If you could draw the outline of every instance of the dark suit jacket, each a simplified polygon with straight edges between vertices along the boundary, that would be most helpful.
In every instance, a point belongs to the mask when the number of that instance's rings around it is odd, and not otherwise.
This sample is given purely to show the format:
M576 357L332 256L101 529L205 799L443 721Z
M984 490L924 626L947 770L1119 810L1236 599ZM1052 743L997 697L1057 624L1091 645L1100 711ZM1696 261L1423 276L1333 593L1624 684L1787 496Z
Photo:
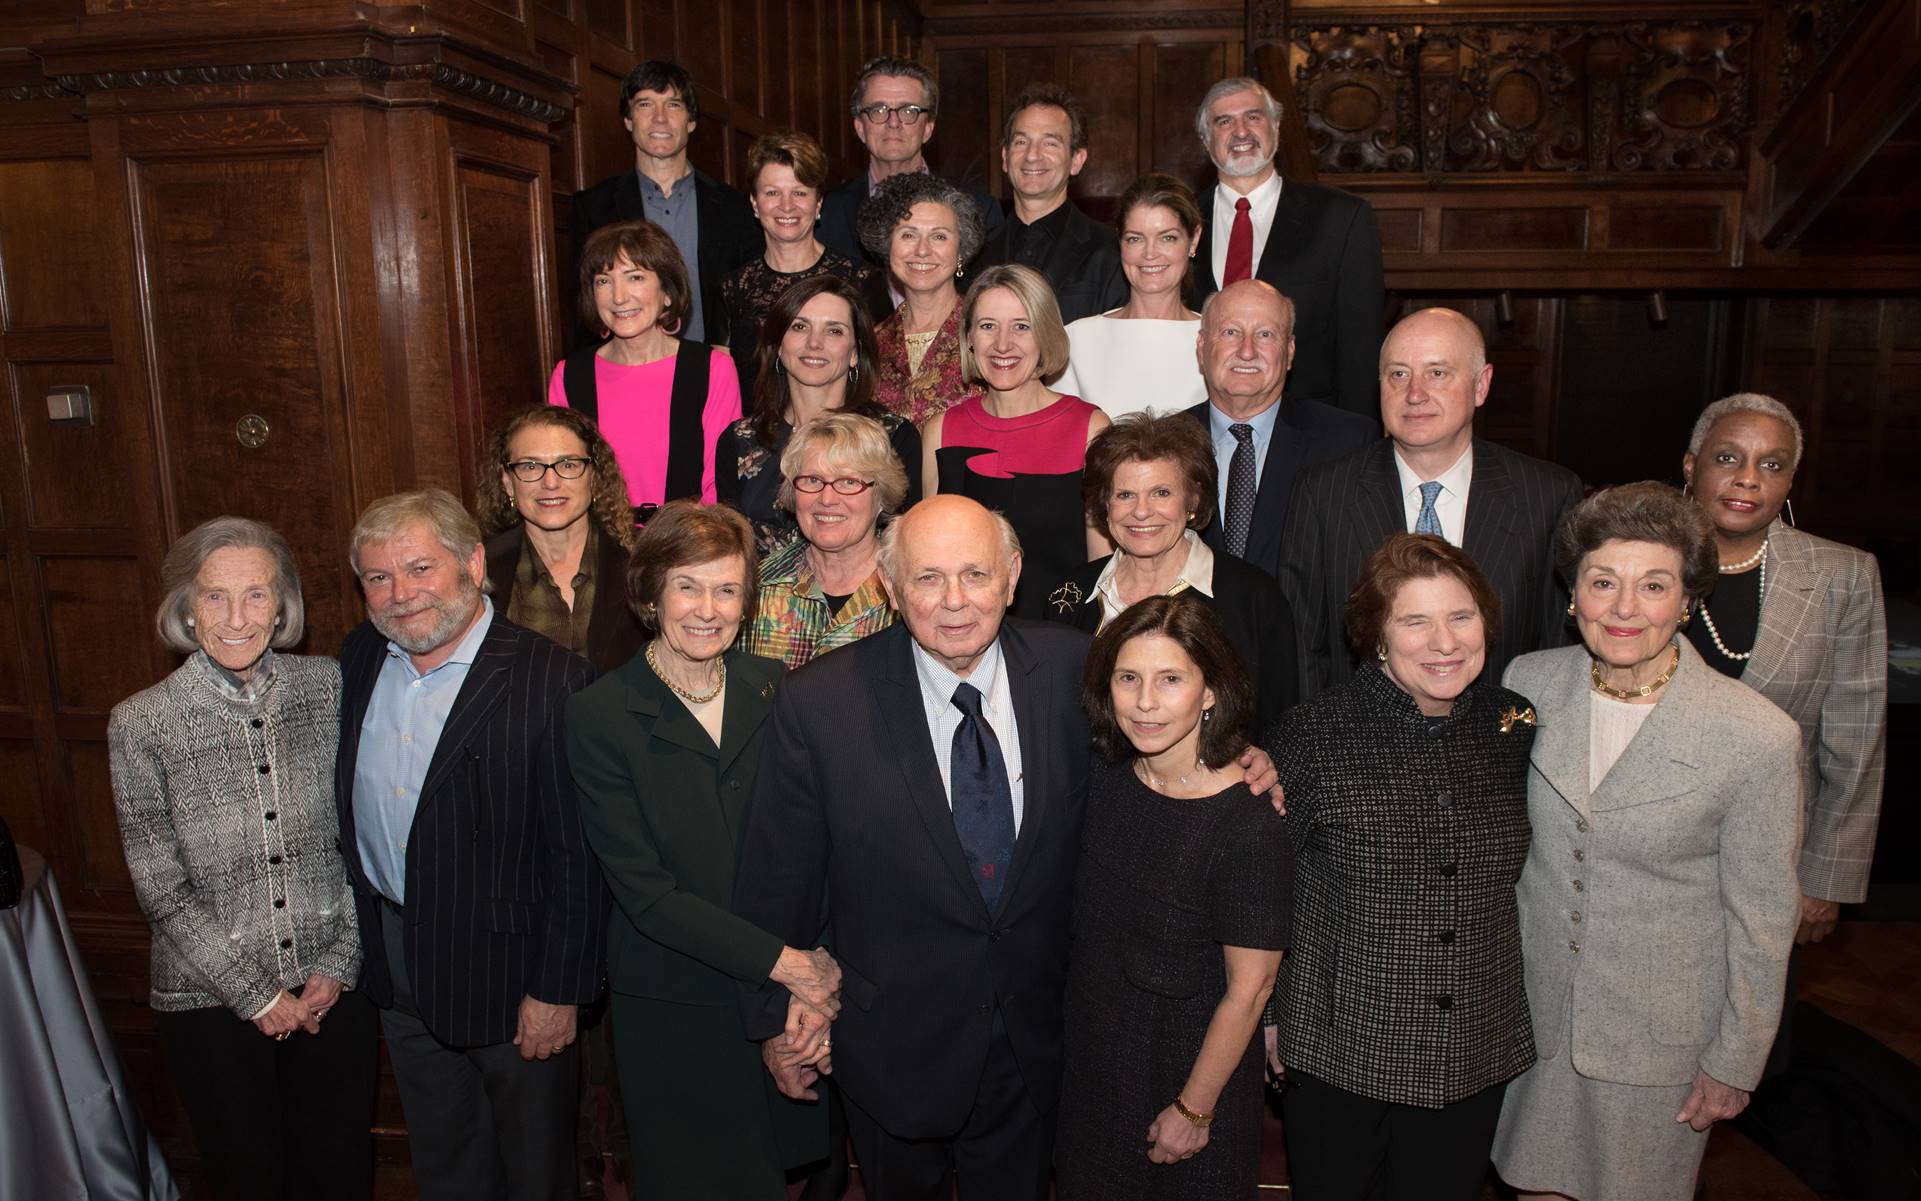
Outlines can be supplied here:
M859 209L868 196L868 175L864 170L852 179L827 193L823 199L821 216L817 226L817 235L823 244L848 256L858 263L874 264L876 260L865 251L860 242L857 221ZM991 233L1003 223L1004 217L999 201L983 192L966 184L956 184L976 199L985 228Z
M999 634L1019 729L1025 809L998 913L990 913L969 873L945 794L928 725L905 623L824 655L790 675L779 691L746 827L734 911L793 945L808 945L826 917L831 951L843 967L842 1008L834 1030L834 1080L896 1138L951 1137L967 1122L985 1064L997 1004L1031 1100L1046 1115L1058 1107L1070 908L1086 793L1090 735L1078 701L1087 637L1062 625L1006 620ZM746 996L748 1034L766 1038L781 1031L787 1000L784 990L769 988Z
M744 194L695 170L694 174L699 248L699 276L705 343L723 346L731 331L731 320L721 296L721 281L745 262L764 252L764 235ZM579 286L582 251L589 236L603 226L620 221L646 219L637 172L632 167L588 189L575 193L571 202L572 272L563 283L563 295L574 295ZM576 328L572 348L597 342L596 331Z
M1365 560L1392 534L1408 530L1392 440L1382 439L1364 449L1303 473L1287 516L1280 581L1300 624L1304 647L1302 697L1310 698L1347 678L1355 668L1343 631L1342 608ZM1567 594L1555 576L1550 542L1563 514L1582 498L1582 484L1569 470L1475 438L1464 547L1489 580L1502 604L1501 631L1488 652L1483 678L1497 681L1510 660L1521 655L1565 642Z
M1364 200L1338 189L1291 180L1284 181L1273 224L1254 273L1294 301L1296 352L1284 392L1288 399L1315 399L1379 420L1378 354L1384 335L1384 286L1380 236L1372 207ZM1220 289L1212 267L1211 238L1228 232L1213 230L1211 220L1198 245L1194 275L1202 301ZM1203 213L1212 217L1214 196L1210 191L1199 197Z
M1298 637L1292 611L1274 579L1266 572L1231 555L1215 553L1212 596L1193 592L1218 615L1230 642L1248 672L1255 691L1255 710L1248 736L1258 746L1267 727L1293 706L1298 696ZM1087 563L1070 582L1074 591L1063 596L1063 602L1078 594L1080 604L1049 603L1047 617L1070 623L1092 636L1100 630L1103 606L1094 589L1112 556Z
M563 702L593 678L593 667L547 639L512 624L496 611L437 743L407 843L404 951L419 1013L437 1039L460 1048L510 1041L524 995L552 1004L589 1004L600 992L607 911L604 884L583 835L564 742ZM335 786L343 856L356 899L363 946L381 947L379 902L357 853L353 788L361 728L386 653L386 639L366 622L349 632L341 651L343 694ZM367 955L359 987L379 1006L393 1004L393 984L384 955Z
M1128 302L1130 289L1122 270L1117 236L1111 228L1095 221L1067 200L1065 222L1040 262L1032 265L1046 277L1054 290L1064 324L1102 313ZM967 272L971 276L990 266L1017 261L1014 251L1025 229L1017 218L1007 219L989 236Z
M625 583L628 555L617 540L604 534L599 535L594 580L594 608L589 618L585 656L600 671L610 670L623 664L640 650L646 638L627 604ZM507 613L516 583L517 567L525 537L523 525L517 524L486 540L486 572L493 585L492 597L498 613Z
M1378 424L1313 400L1284 399L1260 474L1255 510L1243 559L1279 580L1282 555L1282 533L1295 481L1307 466L1344 455L1381 439ZM1218 555L1225 556L1224 514L1218 512L1201 534ZM1186 410L1190 417L1201 422L1211 441L1210 403L1203 403Z

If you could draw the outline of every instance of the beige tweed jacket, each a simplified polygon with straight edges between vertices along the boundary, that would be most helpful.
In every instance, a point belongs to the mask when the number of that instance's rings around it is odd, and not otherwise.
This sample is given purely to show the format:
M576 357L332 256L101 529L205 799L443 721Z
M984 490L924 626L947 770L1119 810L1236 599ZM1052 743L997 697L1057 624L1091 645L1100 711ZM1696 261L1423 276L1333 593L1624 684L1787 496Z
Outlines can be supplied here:
M1753 656L1740 679L1794 718L1801 728L1801 762L1805 803L1804 838L1799 864L1800 889L1813 898L1857 903L1866 897L1881 804L1885 763L1888 659L1885 607L1876 559L1863 551L1816 537L1777 522L1769 529L1768 579Z
M1744 685L1712 670L1683 638L1680 667L1658 705L1596 790L1589 791L1589 655L1583 646L1536 652L1513 662L1504 685L1533 699L1539 722L1531 754L1528 805L1533 837L1517 890L1527 995L1540 1060L1571 1053L1574 1069L1592 1079L1647 1086L1687 1085L1698 1066L1723 1083L1746 1089L1757 1083L1777 1029L1800 900L1795 872L1801 808L1798 789L1780 784L1798 780L1799 732L1791 720Z

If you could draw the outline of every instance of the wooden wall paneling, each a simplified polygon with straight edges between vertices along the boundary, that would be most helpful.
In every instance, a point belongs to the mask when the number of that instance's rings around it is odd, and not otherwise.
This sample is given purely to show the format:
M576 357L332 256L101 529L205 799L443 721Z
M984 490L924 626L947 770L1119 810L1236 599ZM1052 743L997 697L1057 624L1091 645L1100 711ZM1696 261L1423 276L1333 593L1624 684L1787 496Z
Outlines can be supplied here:
M1148 166L1177 176L1198 189L1211 181L1212 168L1205 149L1195 130L1194 116L1202 97L1213 83L1238 71L1238 61L1230 67L1230 59L1237 59L1238 46L1224 41L1160 41L1153 44L1154 90L1143 97L1148 109L1143 125L1150 129Z
M1089 157L1077 184L1081 194L1101 197L1118 196L1143 170L1137 133L1146 96L1140 86L1142 59L1152 55L1151 44L1075 45L1066 49L1068 85L1089 114Z
M636 59L678 59L681 45L680 30L681 17L677 0L634 0L639 34L636 47ZM705 5L697 3L689 12L697 14L710 11Z
M933 69L941 91L941 108L936 133L926 152L931 166L939 174L955 180L976 179L986 186L998 178L997 131L990 133L990 97L996 94L991 82L990 61L993 52L983 48L938 51Z
M724 36L727 49L727 81L725 86L729 101L734 105L749 112L768 115L763 76L764 29L762 25L760 0L725 0L722 9L727 15Z

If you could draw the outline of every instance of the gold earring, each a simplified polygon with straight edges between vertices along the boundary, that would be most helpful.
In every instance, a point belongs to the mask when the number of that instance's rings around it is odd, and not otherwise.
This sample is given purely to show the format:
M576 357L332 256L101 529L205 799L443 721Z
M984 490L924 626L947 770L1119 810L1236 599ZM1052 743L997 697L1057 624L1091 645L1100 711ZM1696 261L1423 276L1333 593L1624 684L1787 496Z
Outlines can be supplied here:
M1567 607L1566 613L1569 618L1574 618L1576 614L1576 602L1571 598Z

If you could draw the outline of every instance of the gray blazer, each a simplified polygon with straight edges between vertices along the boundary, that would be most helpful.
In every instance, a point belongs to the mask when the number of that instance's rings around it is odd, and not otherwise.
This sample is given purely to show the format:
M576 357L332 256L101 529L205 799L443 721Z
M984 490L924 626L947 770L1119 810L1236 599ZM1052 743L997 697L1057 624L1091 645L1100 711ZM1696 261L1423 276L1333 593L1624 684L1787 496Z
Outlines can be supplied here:
M1769 531L1768 589L1762 605L1754 654L1740 678L1800 724L1805 833L1799 864L1800 888L1806 895L1839 902L1860 902L1866 898L1881 805L1886 748L1888 657L1885 609L1876 559L1863 551L1813 536L1776 522Z
M1799 736L1793 722L1749 688L1709 668L1685 640L1680 640L1681 664L1665 695L1597 789L1589 792L1589 653L1581 645L1529 654L1510 664L1505 686L1532 698L1539 719L1529 772L1530 853L1517 888L1526 984L1539 1059L1570 1053L1575 1070L1593 1079L1643 1086L1686 1085L1698 1066L1719 1082L1748 1090L1757 1084L1777 1028L1799 903L1794 864L1799 838L1798 778Z

